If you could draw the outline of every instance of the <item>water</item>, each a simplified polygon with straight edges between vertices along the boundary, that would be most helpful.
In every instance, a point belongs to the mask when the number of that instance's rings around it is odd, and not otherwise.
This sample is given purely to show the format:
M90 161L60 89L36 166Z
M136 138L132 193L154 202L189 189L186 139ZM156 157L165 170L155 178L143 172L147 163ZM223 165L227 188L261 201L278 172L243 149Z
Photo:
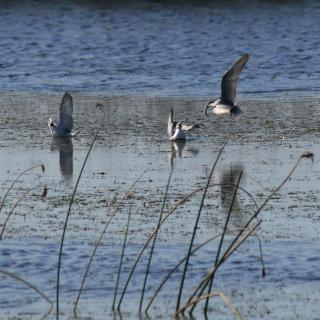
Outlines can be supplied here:
M291 317L296 314L307 319L312 319L317 308L313 305L319 302L318 292L320 284L318 242L277 241L263 245L266 270L264 279L261 274L261 266L257 249L258 245L255 241L251 241L243 246L217 274L215 284L215 291L222 290L241 311L242 315L248 317L258 301L261 310L270 308L270 300L264 296L271 290L276 297L286 291L279 304L282 308L291 304L290 300L298 296L300 301L304 301L304 309L297 303L295 308L287 311L286 316ZM6 258L1 260L0 271L9 267L11 272L29 281L44 293L52 302L55 298L55 288L57 257L59 246L55 244L28 242L28 247L16 241L3 241L0 251ZM121 246L102 245L98 250L86 281L77 310L81 318L98 319L112 318L111 307L115 290L116 277L119 266ZM70 319L73 305L76 299L89 257L93 247L86 244L76 243L67 243L64 251L61 275L61 306ZM0 307L4 316L9 309L11 317L18 315L24 319L31 319L30 313L35 316L45 315L50 307L38 294L25 285L18 282L8 276L0 275L1 279L0 291L5 291L6 295L1 298ZM182 252L187 250L186 245L174 246L167 244L156 246L152 263L145 301L148 302L161 282L169 272L183 257ZM164 286L151 308L152 317L169 318L174 311L175 301L171 295L179 289L180 274L174 273ZM125 319L137 319L136 307L139 303L140 293L146 266L146 257L135 272L124 298L122 305ZM215 253L212 244L199 251L191 260L186 292L190 292L206 273L207 268L212 264L212 257ZM137 254L141 250L140 246L129 244L126 249L118 293L118 302L126 279ZM230 319L230 312L224 308L217 297L212 304L219 312L219 318ZM241 300L241 296L245 291L245 295L255 289L255 296L246 297L246 301ZM261 319L268 319L270 315L265 314ZM200 311L196 318L203 318Z
M230 243L233 233L245 224L254 211L281 182L303 152L314 151L314 160L304 159L288 182L271 200L258 216L262 221L257 233L261 239L267 276L263 279L257 239L252 236L217 273L214 290L223 291L246 319L319 319L319 199L320 185L319 156L319 93L320 55L319 20L320 6L317 1L235 1L172 2L154 1L118 2L86 1L60 1L49 3L34 1L14 2L0 1L0 199L16 176L28 167L43 163L46 169L43 175L38 168L22 176L8 196L0 215L0 230L3 234L0 242L0 319L39 319L48 312L49 306L37 293L1 271L10 272L33 284L54 303L59 245L71 195L85 156L101 119L95 104L101 101L106 107L106 124L100 133L86 166L73 204L66 234L61 276L61 319L73 319L72 309L90 253L114 212L117 202L121 204L105 234L90 271L78 309L81 319L104 319L113 317L111 310L116 275L128 212L132 214L122 276L120 282L121 289L134 259L157 222L171 167L174 166L164 213L197 188L203 188L214 161L223 143L227 144L214 173L199 223L195 243L199 244L221 231L229 209L238 175L243 172L225 242ZM167 272L185 255L202 195L202 190L176 209L160 228L146 294L148 300ZM244 113L239 122L228 118L203 117L206 98L219 95L221 76L246 51L252 55L241 76L237 95ZM69 140L52 139L46 125L48 118L57 116L62 91L73 91L76 138ZM212 265L217 247L213 241L191 259L183 301ZM163 288L150 313L151 318L169 319L173 316L181 272L178 272ZM123 319L136 319L146 260L144 256L135 273L122 306ZM200 129L189 134L185 143L169 143L166 134L166 123L171 106L176 119L200 123ZM218 297L210 301L210 314L220 319L230 319L230 311ZM143 171L144 174L125 201L120 200ZM48 187L47 199L40 199L44 184ZM36 187L15 206L16 201L31 187ZM203 319L202 308L197 308L196 318ZM53 311L48 319L56 318Z
M102 233L112 214L116 205L143 171L147 169L128 199L123 202L104 236L93 265L79 309L80 316L96 319L111 317L111 306L119 254L129 209L132 213L124 271L122 276L121 288L135 257L157 222L171 166L174 165L165 212L193 190L203 187L219 150L225 141L227 144L213 176L212 183L235 184L241 170L243 176L229 225L229 232L236 230L245 224L257 206L245 191L251 194L257 205L261 205L274 188L280 184L302 153L307 150L314 152L314 160L304 159L290 180L260 213L261 225L258 230L264 252L267 276L262 279L258 241L253 237L223 266L218 275L215 289L223 291L239 309L244 318L281 319L290 316L317 320L319 301L318 249L320 236L318 201L319 188L318 99L284 100L242 100L243 116L238 122L228 118L205 117L202 112L203 100L168 98L110 97L74 94L75 128L80 133L70 141L53 140L46 125L48 117L56 114L61 96L35 93L1 93L1 127L0 154L1 196L5 193L11 182L22 170L42 162L46 168L44 175L37 169L21 177L6 201L1 216L1 228L16 201L29 187L46 184L48 188L47 198L41 201L42 186L36 189L20 203L9 218L1 242L0 268L14 273L36 285L54 302L57 256L63 226L71 194L87 151L102 116L95 107L97 100L106 105L106 125L101 132L90 156L77 191L67 229L61 281L61 309L66 319L73 318L72 308L92 247ZM185 255L202 195L201 191L173 213L161 227L146 293L149 298L166 273ZM2 276L0 295L2 318L35 316L40 317L48 311L48 304L36 294L6 276ZM200 219L196 240L198 245L221 231L229 209L234 188L220 185L210 187ZM194 120L200 124L200 129L189 134L186 143L178 144L168 142L166 134L166 122L171 106L174 106L174 118ZM192 259L184 299L210 267L216 248L216 242L206 247ZM151 312L151 317L171 318L181 273L177 273L162 291ZM122 309L125 319L136 319L139 296L146 260L144 255L144 264L139 265ZM212 313L229 320L231 314L218 297L210 303ZM202 314L200 307L196 314L201 320ZM226 239L229 244L233 236L229 234Z
M137 1L133 3L125 1L106 3L102 1L82 1L46 3L36 1L12 2L1 2L0 19L0 64L1 68L0 83L1 90L59 92L67 90L108 94L162 96L210 97L219 95L221 77L228 67L245 52L250 52L251 58L241 77L239 89L240 95L257 96L283 96L286 92L298 96L312 95L319 93L320 56L319 51L318 20L320 9L319 1L251 1L238 0L225 2L216 1L186 2Z

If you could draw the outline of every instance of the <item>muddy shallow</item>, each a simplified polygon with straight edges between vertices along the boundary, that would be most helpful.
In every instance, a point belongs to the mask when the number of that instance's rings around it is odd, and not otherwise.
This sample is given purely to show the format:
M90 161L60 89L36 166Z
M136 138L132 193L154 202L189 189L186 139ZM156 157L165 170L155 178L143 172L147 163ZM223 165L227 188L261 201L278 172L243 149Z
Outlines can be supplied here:
M265 252L266 277L262 278L256 239L249 240L221 270L216 279L217 290L223 290L238 308L244 318L287 319L318 319L320 282L318 249L320 232L319 195L319 100L314 98L297 100L258 100L240 101L245 114L240 119L205 117L202 112L206 101L180 98L109 97L74 94L75 128L79 133L70 141L53 140L46 125L48 118L56 115L61 97L57 95L2 93L0 98L0 184L2 197L15 177L25 169L42 162L46 169L43 176L40 170L35 170L23 176L9 195L0 216L2 226L15 202L27 188L41 185L20 203L9 218L3 236L1 251L1 268L19 275L40 288L54 301L58 245L71 194L87 151L102 118L100 111L95 108L96 101L105 104L106 123L95 144L81 179L66 233L66 251L62 274L63 318L72 318L72 306L93 244L98 238L116 205L141 173L146 171L111 223L95 262L86 293L79 307L80 316L97 319L109 317L120 250L128 211L132 208L127 256L122 284L135 257L151 230L156 224L172 164L174 168L168 194L167 209L195 189L203 186L219 151L224 142L228 142L212 178L212 183L235 183L241 170L244 174L240 184L260 204L285 177L300 155L307 150L315 153L314 162L305 159L288 182L259 215L262 222L258 232ZM199 193L167 219L161 229L151 270L149 296L169 270L186 252L202 193ZM7 277L1 277L0 297L2 318L20 317L26 319L43 315L47 307L44 301ZM216 186L210 188L200 220L196 243L200 243L221 231L232 197L232 188ZM184 145L167 142L166 123L171 106L176 119L200 123L200 128L189 135ZM176 274L155 304L150 316L168 318L173 312L180 275ZM212 263L212 255L217 247L212 243L191 260L190 281L186 287L186 292L196 285ZM244 192L239 191L229 230L241 227L247 220L255 207L253 200ZM141 283L144 271L141 265L126 299L123 318L135 318ZM226 319L230 318L230 314L218 297L212 301L213 312ZM40 199L43 184L49 188L46 200ZM200 307L196 318L202 315ZM228 235L227 242L233 238Z

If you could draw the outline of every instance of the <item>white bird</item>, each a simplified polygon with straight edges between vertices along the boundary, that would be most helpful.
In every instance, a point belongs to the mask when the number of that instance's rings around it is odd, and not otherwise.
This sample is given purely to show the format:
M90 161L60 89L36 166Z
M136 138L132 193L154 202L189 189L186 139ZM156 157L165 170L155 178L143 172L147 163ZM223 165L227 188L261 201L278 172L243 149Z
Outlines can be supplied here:
M197 128L200 126L197 124L192 125L184 124L181 122L173 121L173 110L172 108L170 113L169 113L167 130L168 136L170 141L181 140L185 140L186 138L185 131L189 131L193 129L193 128Z
M66 92L63 97L61 101L60 108L60 115L59 122L55 122L51 117L48 122L48 125L51 131L52 136L57 137L70 136L74 136L75 133L72 133L73 125L73 101L72 97L70 93Z
M239 106L237 106L235 101L236 97L236 93L237 83L240 76L241 72L249 59L249 54L244 54L240 59L235 62L232 66L224 75L221 82L221 95L219 99L215 101L213 100L209 102L205 109L206 116L208 116L207 111L208 108L212 108L212 112L217 115L221 115L226 114L234 115L236 116L242 113L242 111Z

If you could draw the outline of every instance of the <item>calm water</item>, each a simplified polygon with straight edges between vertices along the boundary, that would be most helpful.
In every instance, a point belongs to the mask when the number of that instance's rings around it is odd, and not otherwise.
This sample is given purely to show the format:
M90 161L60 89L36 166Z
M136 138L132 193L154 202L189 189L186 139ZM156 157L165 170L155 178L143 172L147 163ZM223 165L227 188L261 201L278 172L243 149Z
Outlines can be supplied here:
M246 319L282 319L290 317L301 319L317 319L319 314L320 290L319 257L318 253L320 232L319 197L320 187L319 152L319 99L274 101L242 100L243 116L237 123L229 118L203 117L203 100L157 98L109 97L74 94L75 114L75 129L80 132L74 139L65 141L53 140L46 124L48 117L56 114L61 97L57 95L21 93L1 94L0 137L0 191L2 197L12 181L22 170L38 163L44 163L47 169L42 176L38 169L23 176L9 195L0 216L0 230L13 205L26 189L39 183L49 187L47 200L40 200L41 188L37 189L22 201L9 218L0 247L0 269L12 272L34 284L55 303L55 282L59 243L71 193L101 115L95 107L96 100L106 104L106 125L101 132L86 166L75 199L66 234L66 246L63 257L61 284L61 308L64 313L63 319L73 319L72 309L89 256L113 211L108 206L114 207L131 185L144 170L148 170L134 189L134 193L124 201L103 238L103 243L94 261L79 308L80 315L92 319L110 318L116 273L124 230L130 208L132 212L124 269L121 279L121 290L135 257L157 222L171 166L174 165L165 212L193 190L204 186L213 163L222 144L228 142L212 179L213 183L235 184L242 170L241 187L248 191L259 205L282 180L303 152L309 149L315 153L314 161L305 159L288 182L260 214L262 222L258 231L265 257L267 276L262 279L257 238L252 237L223 267L217 276L215 289L224 291ZM202 196L200 192L171 215L160 229L147 290L148 299L166 274L185 254ZM20 315L24 320L42 316L49 307L38 295L7 276L1 275L0 297L1 317L7 319ZM233 194L233 187L217 185L210 188L202 213L195 243L199 244L220 232L223 227ZM175 119L195 119L200 125L200 129L188 135L188 139L183 145L169 142L166 135L166 123L169 111L173 105ZM159 296L151 312L151 318L171 318L181 275L180 271L175 274ZM184 298L206 272L212 261L218 242L213 242L192 258ZM139 265L123 304L124 319L136 319L146 259L144 255L143 263ZM229 223L230 232L244 225L255 209L255 204L244 191L239 191L234 204L234 212ZM213 299L210 305L220 319L230 319L230 314L220 299ZM203 318L200 307L196 319ZM231 241L233 235L227 235L226 242Z
M314 161L304 160L289 181L259 215L262 221L258 231L264 253L267 276L262 279L257 238L252 238L242 246L217 274L215 289L223 291L239 309L245 319L319 319L320 294L319 251L320 230L319 197L320 190L319 141L320 38L319 33L320 4L316 1L237 1L164 2L160 1L113 2L93 1L59 1L48 3L37 1L0 1L0 199L20 171L42 162L47 169L42 176L38 169L21 177L8 197L0 215L0 231L18 198L30 187L47 185L49 190L46 200L39 199L42 189L38 187L21 201L9 217L0 244L0 319L40 319L48 310L48 305L37 294L1 272L11 272L35 285L55 304L55 283L59 243L70 197L83 161L101 118L95 105L98 100L106 105L106 123L95 144L80 182L67 229L61 280L61 319L73 319L72 308L91 251L112 213L115 205L142 172L147 170L128 199L124 201L109 227L92 266L79 307L81 319L109 319L120 252L128 211L132 211L125 262L120 284L121 289L137 253L157 222L170 170L174 166L165 212L190 192L204 186L212 165L222 144L228 142L211 181L215 184L234 184L242 170L241 187L248 191L259 205L282 180L302 153L307 150L315 152ZM166 274L185 254L201 198L201 191L174 212L161 228L147 288L147 300ZM240 79L239 98L244 114L239 121L203 116L206 97L218 96L222 73L245 51L252 56ZM210 187L200 220L195 242L199 244L222 230L235 187L216 185ZM57 116L62 91L71 90L74 98L75 130L80 132L73 140L53 140L46 125L49 116ZM181 273L175 274L160 294L151 312L151 318L167 319L172 317ZM198 252L191 262L184 298L211 266L217 243L212 243ZM172 106L175 119L196 121L201 128L188 135L186 143L168 143L165 124ZM123 319L136 319L140 293L146 260L146 255L135 273L123 306ZM229 226L230 232L244 225L257 206L244 190L237 193ZM221 319L230 319L230 313L218 297L211 300L212 314ZM196 319L203 318L200 307ZM231 241L233 235L227 235L226 242Z
M240 0L235 1L164 2L158 1L114 2L107 4L102 1L58 1L53 4L36 1L1 1L0 6L0 87L2 91L13 90L61 91L72 90L109 94L180 96L205 96L218 95L222 73L245 51L253 55L241 77L240 93L256 96L281 95L290 90L290 95L310 95L320 92L320 49L319 26L320 4L316 1L266 1Z

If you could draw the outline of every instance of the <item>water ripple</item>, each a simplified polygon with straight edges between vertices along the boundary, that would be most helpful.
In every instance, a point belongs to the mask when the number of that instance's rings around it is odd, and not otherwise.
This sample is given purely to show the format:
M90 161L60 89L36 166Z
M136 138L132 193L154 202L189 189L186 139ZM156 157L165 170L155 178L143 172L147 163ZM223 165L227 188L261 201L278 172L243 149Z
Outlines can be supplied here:
M52 91L76 90L106 93L157 95L204 96L218 95L220 78L227 67L244 52L250 52L252 57L242 77L240 93L255 95L273 92L278 94L286 91L316 93L320 88L316 83L320 75L318 26L319 6L316 1L292 2L244 1L239 0L226 3L220 2L201 2L197 4L185 2L181 4L153 3L147 1L111 3L91 2L84 1L72 3L65 1L53 4L29 1L22 3L0 4L0 34L2 41L0 52L1 75L0 80L1 90L29 90Z

